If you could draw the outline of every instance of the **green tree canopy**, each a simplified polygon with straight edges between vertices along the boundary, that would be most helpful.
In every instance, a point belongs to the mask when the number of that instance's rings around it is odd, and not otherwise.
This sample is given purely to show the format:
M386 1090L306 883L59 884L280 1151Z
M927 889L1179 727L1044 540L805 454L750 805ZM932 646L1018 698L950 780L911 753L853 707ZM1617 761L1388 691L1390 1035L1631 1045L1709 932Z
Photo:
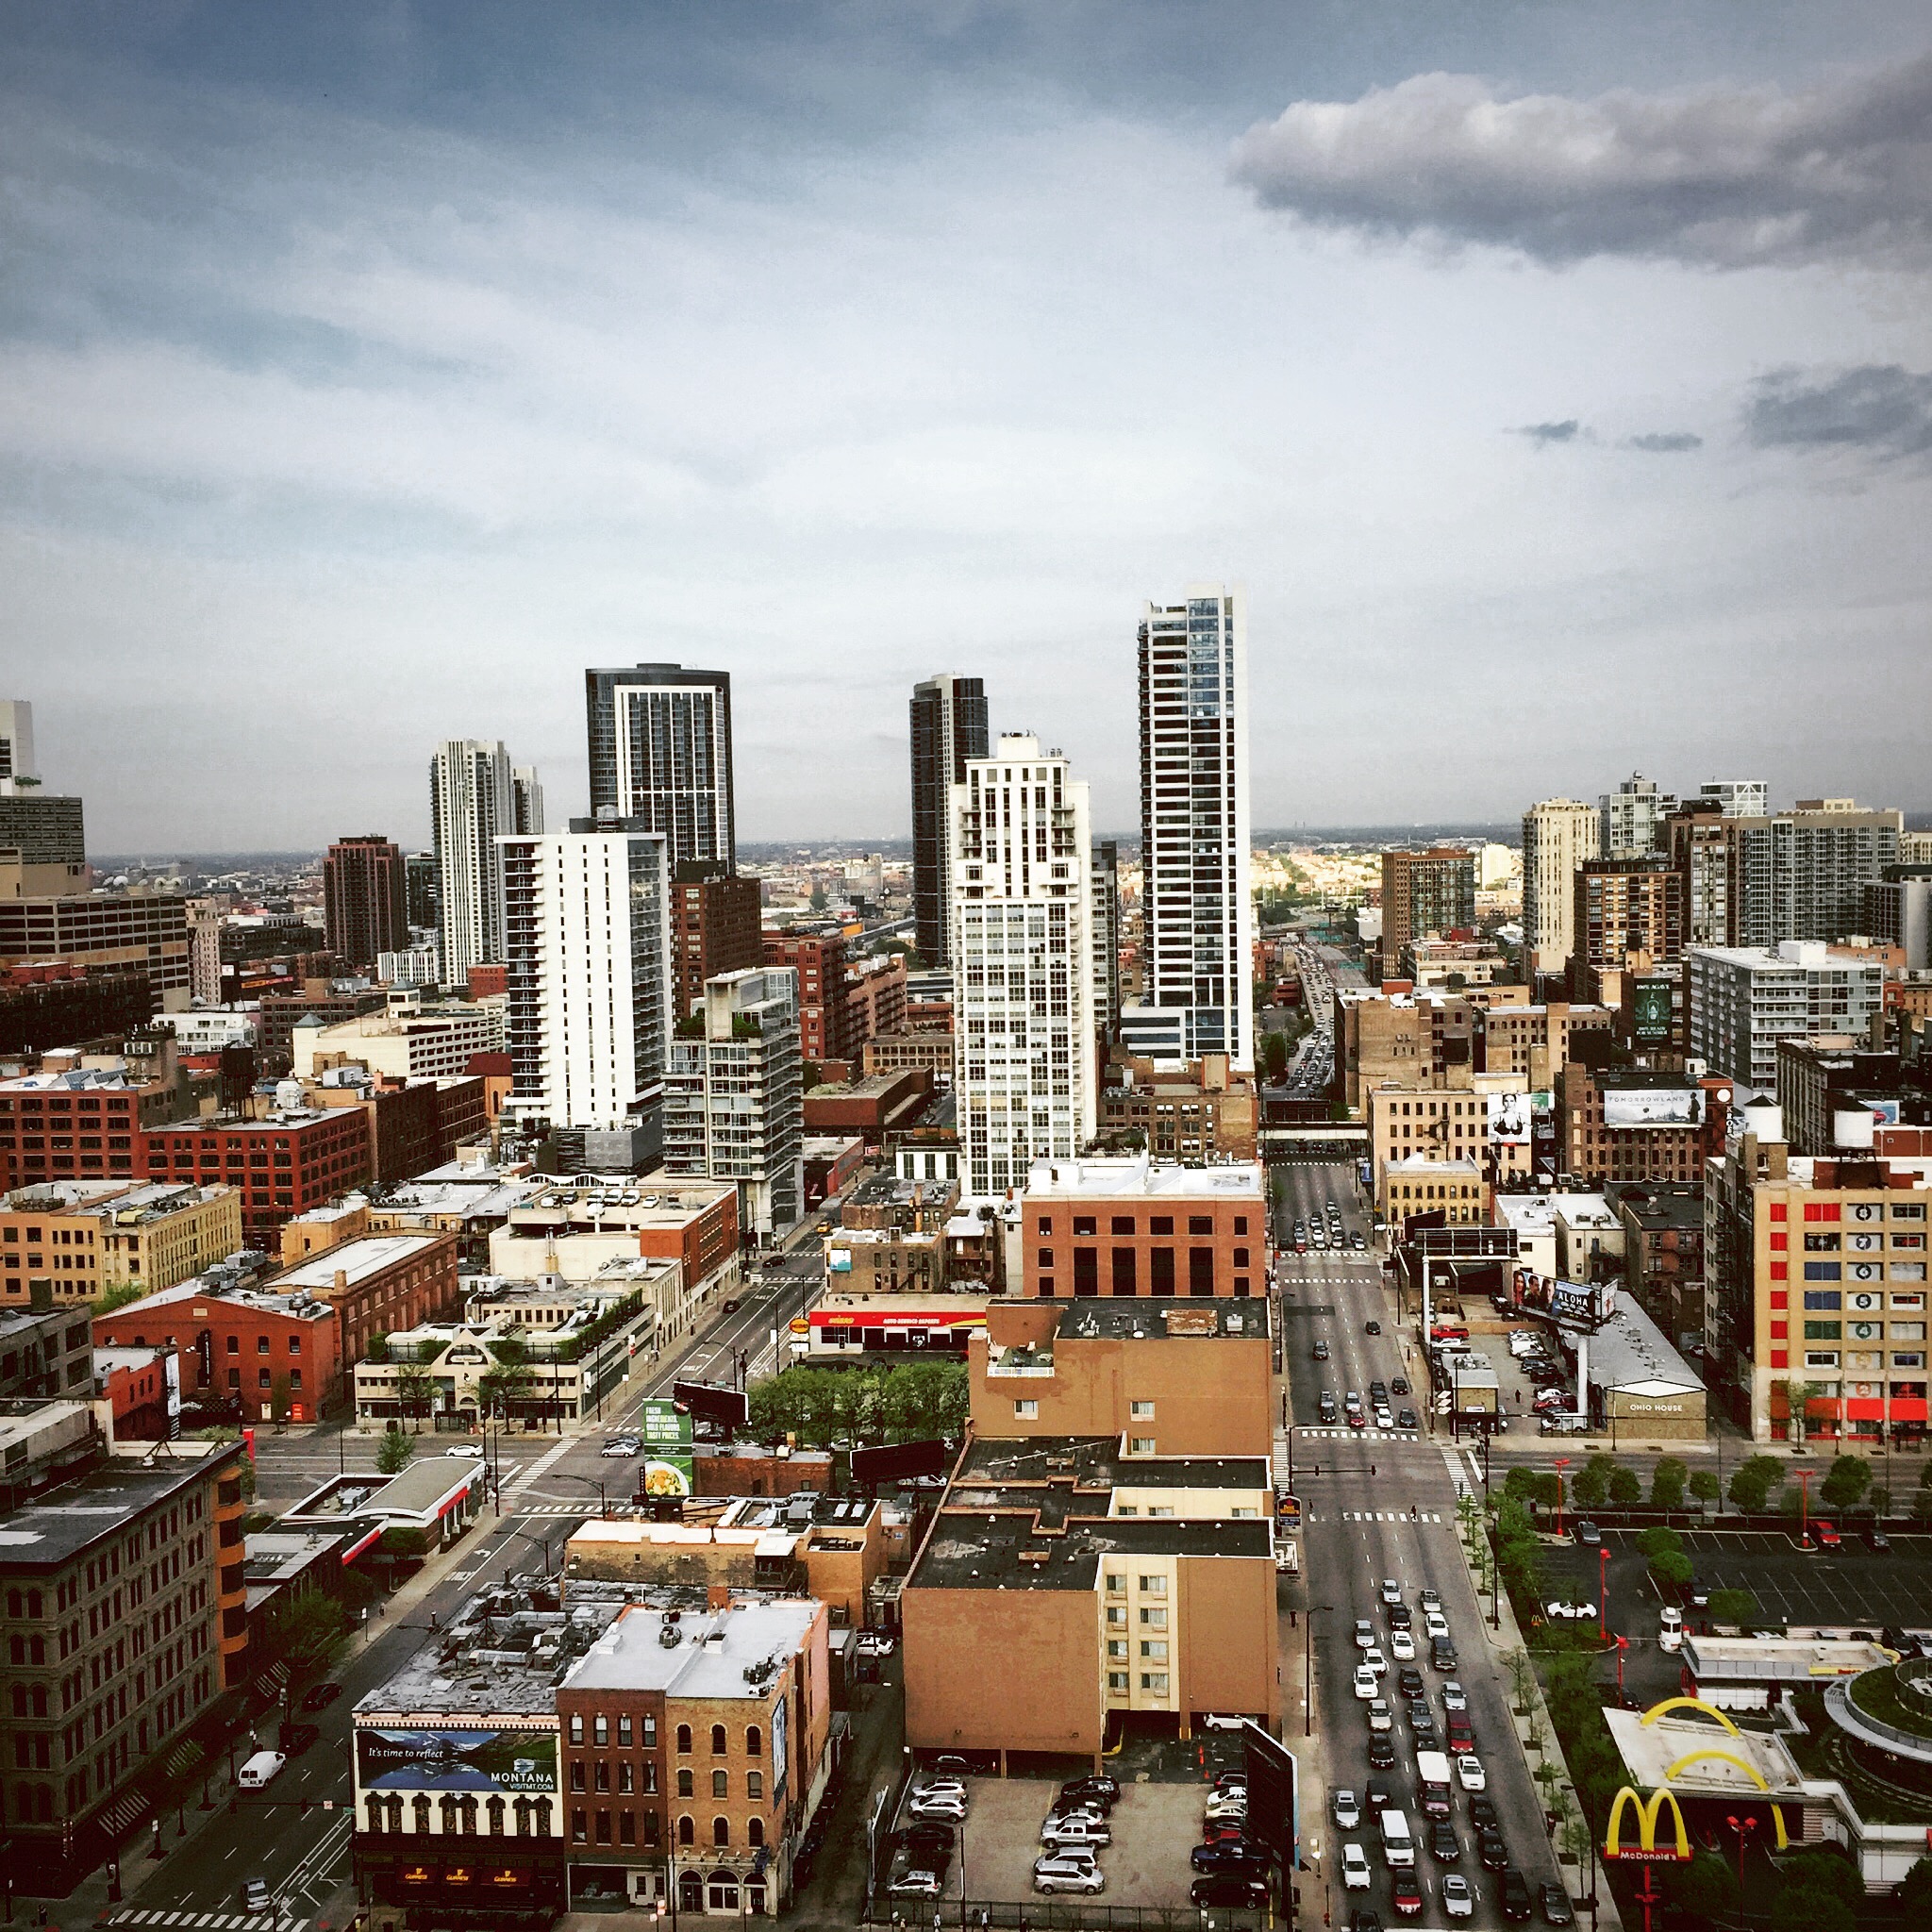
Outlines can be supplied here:
M1708 1611L1713 1623L1743 1629L1756 1625L1759 1620L1758 1605L1754 1592L1740 1589L1721 1589L1710 1592Z
M1932 1856L1916 1860L1900 1881L1894 1891L1894 1902L1907 1919L1917 1918L1932 1910Z
M1643 1530L1636 1540L1636 1546L1641 1553L1653 1560L1667 1553L1681 1553L1683 1548L1682 1539L1678 1532L1667 1526L1657 1525Z
M284 1606L271 1621L267 1648L286 1666L285 1716L291 1716L297 1695L327 1674L340 1652L346 1634L346 1617L339 1600L320 1589L311 1589Z
M1717 1500L1720 1494L1720 1485L1715 1472L1707 1468L1701 1467L1690 1473L1688 1483L1690 1493L1702 1505Z
M385 1432L378 1444L376 1454L376 1468L379 1473L389 1475L398 1474L411 1461L414 1452L414 1440L401 1429Z
M124 1283L106 1290L93 1303L92 1312L94 1316L104 1316L142 1298L143 1291L139 1284Z
M1779 1862L1780 1876L1785 1885L1824 1892L1857 1910L1865 1899L1865 1887L1862 1874L1848 1857L1829 1850L1808 1849Z
M1688 1474L1687 1465L1679 1458L1665 1456L1659 1459L1653 1473L1650 1501L1657 1507L1672 1509L1679 1508L1683 1503Z
M1610 1480L1617 1467L1614 1457L1599 1453L1591 1456L1572 1480L1571 1493L1577 1506L1585 1508L1600 1507L1610 1494Z
M1608 1484L1608 1494L1610 1502L1622 1506L1634 1505L1641 1501L1642 1493L1641 1481L1633 1469L1621 1464L1612 1470Z
M1819 1491L1820 1500L1829 1507L1842 1510L1856 1506L1864 1495L1872 1481L1872 1471L1869 1463L1864 1457L1853 1455L1840 1455L1836 1457Z
M1667 1551L1652 1559L1649 1567L1652 1574L1660 1582L1679 1589L1689 1584L1693 1574L1692 1562L1689 1555L1679 1551Z
M1667 1869L1665 1890L1672 1904L1684 1912L1707 1922L1729 1919L1736 1915L1739 1894L1738 1879L1730 1862L1719 1854L1700 1849L1688 1864Z
M1777 1892L1771 1908L1771 1932L1856 1932L1857 1921L1853 1908L1836 1895L1807 1886L1786 1886Z
M1774 1488L1782 1489L1784 1481L1783 1465L1770 1456L1755 1455L1745 1459L1734 1472L1728 1486L1729 1499L1750 1514L1764 1511Z

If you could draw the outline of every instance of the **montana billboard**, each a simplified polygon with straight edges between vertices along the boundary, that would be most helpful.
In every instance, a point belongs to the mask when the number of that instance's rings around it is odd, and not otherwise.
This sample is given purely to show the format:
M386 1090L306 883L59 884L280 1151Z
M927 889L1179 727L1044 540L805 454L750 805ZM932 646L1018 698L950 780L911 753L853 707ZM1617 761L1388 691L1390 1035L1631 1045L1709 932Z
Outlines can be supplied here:
M486 1791L552 1794L558 1792L558 1736L555 1730L511 1729L378 1728L358 1726L355 1732L358 1786L362 1790Z

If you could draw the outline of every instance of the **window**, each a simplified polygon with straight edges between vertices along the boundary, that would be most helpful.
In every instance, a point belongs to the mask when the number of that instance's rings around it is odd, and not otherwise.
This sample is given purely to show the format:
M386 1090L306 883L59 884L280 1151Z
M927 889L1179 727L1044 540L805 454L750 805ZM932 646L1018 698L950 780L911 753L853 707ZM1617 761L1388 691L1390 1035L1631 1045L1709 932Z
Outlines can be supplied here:
M722 1770L714 1770L712 1776L712 1794L715 1799L724 1799L728 1797L728 1772Z
M592 1736L595 1746L599 1748L607 1748L608 1744L609 1733L608 1720L605 1715L599 1714L594 1716L592 1725Z
M617 1723L617 1740L620 1748L629 1748L633 1741L633 1720L628 1714L620 1714Z
M1107 1610L1107 1621L1109 1625L1120 1626L1126 1623L1126 1611L1124 1607L1109 1606Z
M583 1793L586 1790L586 1771L583 1761L574 1761L570 1767L570 1789L575 1793Z
M681 1846L691 1846L693 1842L693 1827L691 1819L688 1816L683 1816L678 1820L677 1832L678 1841Z
M1137 1291L1136 1251L1131 1248L1116 1247L1110 1251L1111 1290L1115 1296L1133 1296Z
M762 1757L762 1734L761 1727L758 1725L750 1725L746 1727L745 1740L745 1753L747 1757L756 1758Z
M569 1740L572 1745L582 1746L585 1740L584 1720L581 1714L573 1714L569 1721Z
M1141 1627L1162 1629L1167 1628L1167 1610L1163 1607L1142 1607L1138 1615Z
M1153 1420L1156 1410L1156 1404L1150 1400L1135 1400L1130 1403L1130 1417L1139 1420Z
M1806 1280L1824 1281L1840 1279L1840 1264L1837 1262L1824 1262L1807 1261L1803 1268L1803 1275Z
M692 1747L691 1726L680 1724L676 1729L676 1750L682 1754L689 1754Z
M1165 1596L1167 1589L1167 1579L1164 1574L1143 1574L1138 1577L1138 1588L1143 1594Z
M1108 1573L1106 1577L1105 1589L1109 1595L1125 1591L1125 1577L1121 1574Z
M1109 1671L1107 1675L1108 1689L1110 1693L1126 1693L1130 1688L1130 1674L1125 1671Z
M1074 1215L1073 1222L1073 1231L1075 1237L1093 1237L1096 1232L1096 1217Z
M1170 1248L1157 1248L1150 1251L1149 1263L1150 1292L1157 1297L1173 1297L1175 1291L1174 1252Z
M683 1799L694 1796L693 1772L688 1768L680 1768L676 1774L676 1795Z
M1174 1232L1174 1221L1172 1216L1157 1216L1150 1217L1149 1233L1158 1236L1171 1236Z
M1214 1251L1210 1248L1193 1248L1189 1251L1189 1294L1192 1297L1212 1297L1215 1292Z
M1098 1294L1097 1251L1090 1246L1074 1250L1074 1291L1076 1298L1092 1298Z
M1041 1216L1037 1219L1036 1224L1039 1235L1049 1236L1053 1233L1053 1224L1051 1216Z
M1037 1399L1015 1400L1013 1407L1016 1419L1037 1419L1039 1412L1039 1404Z
M1141 1687L1142 1690L1153 1694L1164 1696L1168 1693L1169 1676L1166 1672L1143 1672L1141 1675Z
M1840 1309L1841 1306L1841 1294L1836 1291L1811 1291L1804 1292L1803 1305L1807 1309Z
M1213 1231L1212 1216L1194 1215L1188 1218L1188 1233L1194 1236L1203 1235L1211 1235Z
M1837 1353L1826 1351L1806 1351L1804 1357L1805 1367L1835 1367L1839 1365L1839 1357Z
M1142 1641L1140 1646L1140 1654L1142 1659L1165 1663L1168 1659L1168 1645L1165 1640Z
M729 1819L724 1816L716 1816L713 1821L712 1833L712 1842L715 1847L727 1847L730 1842Z
M1235 1216L1233 1224L1233 1231L1238 1236L1245 1236L1248 1232L1248 1218L1244 1216Z
M1135 1231L1135 1223L1132 1216L1114 1216L1110 1218L1110 1234L1116 1237L1131 1237Z
M1129 1437L1129 1453L1133 1455L1154 1455L1157 1451L1157 1438L1149 1437Z
M728 1751L728 1745L726 1728L722 1724L714 1724L711 1728L711 1752L713 1756L725 1756Z
M763 1774L757 1771L748 1771L746 1774L746 1795L748 1800L762 1801L763 1793Z
M571 1815L571 1834L573 1841L578 1843L588 1842L588 1821L587 1812L582 1809L573 1809Z

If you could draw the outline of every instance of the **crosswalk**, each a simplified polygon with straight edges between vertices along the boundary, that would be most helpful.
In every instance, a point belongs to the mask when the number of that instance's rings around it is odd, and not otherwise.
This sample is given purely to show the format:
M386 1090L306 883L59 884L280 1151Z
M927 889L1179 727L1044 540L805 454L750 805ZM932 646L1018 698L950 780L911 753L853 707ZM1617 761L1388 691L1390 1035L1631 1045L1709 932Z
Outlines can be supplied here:
M1348 1510L1340 1512L1334 1520L1357 1522L1441 1524L1446 1520L1440 1512L1423 1512L1418 1516L1412 1516L1406 1510L1373 1511Z
M1315 1427L1300 1426L1295 1433L1300 1440L1337 1440L1407 1442L1419 1441L1419 1431L1410 1429L1382 1430L1374 1428L1355 1429L1344 1427Z
M253 1928L253 1932L266 1932L267 1915L150 1909L146 1910L124 1910L111 1916L108 1924L160 1927L197 1928L197 1932L241 1932L241 1928ZM308 1932L310 1922L308 1918L279 1921L277 1932Z
M584 1504L566 1503L524 1504L513 1512L520 1516L553 1518L570 1516L584 1518L589 1512Z

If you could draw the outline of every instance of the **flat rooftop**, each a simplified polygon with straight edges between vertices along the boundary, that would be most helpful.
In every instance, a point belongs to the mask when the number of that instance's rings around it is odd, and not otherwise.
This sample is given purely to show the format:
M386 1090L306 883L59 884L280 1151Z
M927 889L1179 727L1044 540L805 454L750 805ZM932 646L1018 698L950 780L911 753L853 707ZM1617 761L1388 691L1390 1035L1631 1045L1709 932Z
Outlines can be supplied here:
M354 1707L358 1723L390 1717L405 1723L428 1714L510 1714L556 1720L556 1691L569 1670L620 1614L622 1603L591 1601L552 1611L533 1610L513 1591L470 1600L444 1634L421 1647L388 1681L366 1693Z
M1272 1529L1266 1520L1074 1519L1051 1534L1041 1535L1030 1517L1009 1511L975 1511L949 1507L941 1511L906 1588L1095 1591L1101 1561L1109 1555L1244 1558L1273 1562Z
M1702 1229L1704 1223L1703 1187L1697 1183L1626 1183L1609 1189L1610 1202L1645 1230Z
M1686 1634L1683 1649L1684 1664L1691 1675L1702 1682L1812 1682L1855 1674L1893 1662L1895 1654L1874 1642L1861 1641L1716 1637Z
M1203 1169L1154 1163L1142 1158L1100 1158L1090 1159L1038 1160L1031 1164L1024 1191L1029 1198L1117 1198L1198 1200L1229 1197L1258 1205L1263 1197L1262 1170L1257 1162L1242 1162Z
M1263 1457L1129 1457L1123 1454L1119 1437L1024 1439L974 1438L948 1494L947 1507L990 1504L989 1491L1071 1485L1098 1491L1117 1487L1257 1491L1271 1487L1270 1462Z
M768 1702L774 1681L802 1647L824 1610L811 1599L735 1600L730 1608L700 1611L658 1610L638 1604L627 1606L563 1680L571 1690L661 1690L667 1695L709 1699L743 1698Z
M156 1446L158 1452L136 1461L119 1456L0 1517L0 1564L9 1569L59 1567L101 1539L119 1532L130 1520L205 1478L210 1458L240 1445L222 1442L180 1441Z
M1660 1394L1687 1390L1704 1392L1703 1380L1627 1292L1618 1295L1614 1311L1589 1341L1589 1369L1591 1381L1602 1387L1641 1394Z
M1805 1776L1779 1738L1750 1730L1733 1734L1715 1729L1708 1720L1667 1715L1653 1721L1639 1712L1606 1707L1603 1717L1634 1784L1646 1791L1670 1786L1688 1796L1757 1799L1765 1789L1795 1794ZM1696 1757L1678 1768L1687 1755L1715 1747L1730 1756ZM1734 1760L1740 1758L1756 1769L1757 1778Z
M436 1243L450 1238L438 1235L399 1232L355 1237L309 1257L274 1277L274 1288L279 1293L303 1289L324 1295L334 1288L337 1274L343 1274L351 1287L390 1267L420 1257Z
M1082 1298L1062 1304L1055 1330L1057 1338L1090 1339L1112 1337L1131 1339L1265 1338L1269 1332L1269 1305L1266 1297L1163 1299L1120 1297L1116 1298Z

